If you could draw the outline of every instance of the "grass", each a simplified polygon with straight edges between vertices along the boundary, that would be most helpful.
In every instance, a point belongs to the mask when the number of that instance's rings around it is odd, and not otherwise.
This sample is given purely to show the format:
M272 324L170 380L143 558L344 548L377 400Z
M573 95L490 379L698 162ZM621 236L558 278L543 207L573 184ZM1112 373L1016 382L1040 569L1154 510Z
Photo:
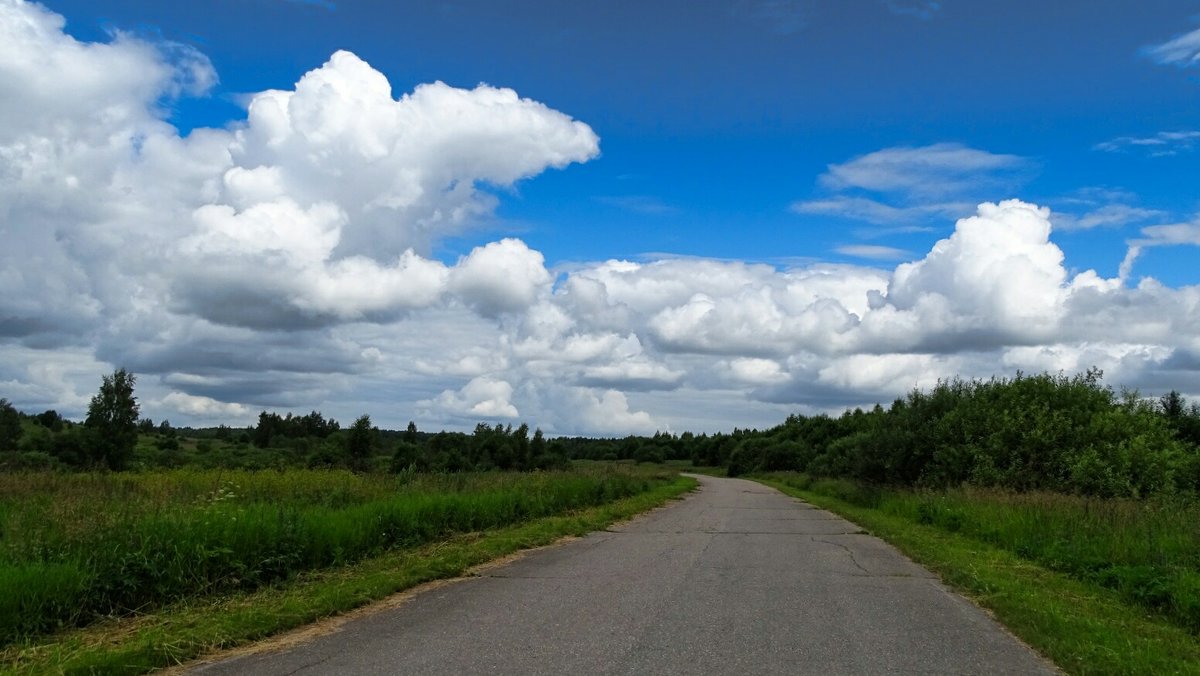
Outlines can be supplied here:
M140 614L170 603L208 595L253 590L289 580L300 573L342 566L395 549L416 547L460 533L484 531L600 505L670 483L674 474L647 468L609 467L565 472L390 476L323 471L243 472L192 470L130 474L21 474L0 477L0 646L108 617Z
M696 487L695 480L679 477L635 495L568 514L539 518L520 525L454 536L416 549L391 551L344 567L302 574L286 584L258 590L175 603L152 613L100 623L91 627L65 632L48 640L12 646L0 653L0 669L16 674L59 673L137 674L177 664L220 650L237 646L356 608L428 581L461 576L473 566L528 548L549 544L561 538L586 534L660 505Z
M1133 591L1140 583L1156 589L1168 580L1191 580L1196 570L1196 522L1195 506L1093 500L1052 494L1012 494L973 490L926 493L868 488L844 481L815 481L803 475L775 474L755 478L784 492L836 512L891 543L990 610L1017 635L1071 674L1200 674L1200 643L1186 611L1194 589L1183 585L1170 588L1170 602ZM1141 570L1140 582L1112 582L1122 575L1101 571Z

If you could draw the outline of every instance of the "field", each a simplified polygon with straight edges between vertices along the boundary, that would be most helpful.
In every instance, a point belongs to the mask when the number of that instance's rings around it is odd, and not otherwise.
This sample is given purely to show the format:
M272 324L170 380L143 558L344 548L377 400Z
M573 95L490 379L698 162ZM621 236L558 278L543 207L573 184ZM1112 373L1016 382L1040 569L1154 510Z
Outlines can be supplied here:
M142 613L181 599L252 590L283 582L302 572L333 568L399 548L411 548L459 533L477 532L608 503L673 482L673 474L644 468L593 468L560 472L364 475L343 471L290 470L281 472L190 470L137 473L18 473L0 475L0 643L9 644L99 619Z

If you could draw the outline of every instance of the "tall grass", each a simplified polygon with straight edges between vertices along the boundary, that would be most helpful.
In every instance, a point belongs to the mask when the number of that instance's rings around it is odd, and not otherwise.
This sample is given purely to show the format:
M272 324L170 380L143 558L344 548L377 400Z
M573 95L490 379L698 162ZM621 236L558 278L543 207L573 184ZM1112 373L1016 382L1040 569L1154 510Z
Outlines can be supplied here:
M0 474L0 644L105 616L125 614L189 596L270 585L300 572L348 563L390 548L420 545L453 533L482 530L595 505L639 493L666 482L671 474L636 468L595 468L587 470L522 474L493 473L441 475L362 476L338 471L261 472L188 470L134 474Z
M777 473L762 476L791 486L960 534L1009 551L1045 567L1096 585L1118 591L1126 601L1157 613L1192 632L1200 634L1200 503L1180 498L1134 499L1104 499L1045 492L1018 493L992 489L965 488L936 491L888 489L843 480L815 479L803 474Z

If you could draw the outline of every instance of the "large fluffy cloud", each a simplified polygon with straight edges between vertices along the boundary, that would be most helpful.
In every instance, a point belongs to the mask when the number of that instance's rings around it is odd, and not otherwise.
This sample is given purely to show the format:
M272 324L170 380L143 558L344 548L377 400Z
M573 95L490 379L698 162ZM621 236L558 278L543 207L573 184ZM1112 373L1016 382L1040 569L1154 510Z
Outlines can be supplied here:
M0 159L5 167L0 187L6 241L17 244L5 256L5 335L78 334L89 319L99 324L114 307L146 296L150 305L169 297L172 309L220 323L265 328L292 328L389 317L444 301L451 275L443 264L423 258L435 239L460 232L491 210L495 199L483 186L506 186L547 169L589 159L598 153L598 139L588 126L508 90L481 85L469 91L434 82L395 100L385 77L350 52L336 52L326 64L304 75L291 91L265 91L249 98L246 122L221 130L199 130L183 138L160 118L160 102L175 96L202 91L217 79L203 56L179 45L151 44L119 35L109 44L80 43L62 32L63 19L34 4L7 0L0 8L0 88ZM526 285L501 294L470 281L482 278L472 255L457 287L464 301L487 312L508 311L532 298ZM501 242L502 251L484 248L485 264L512 261L523 270L523 283L545 283L539 256Z
M532 302L537 289L550 281L540 256L513 239L490 244L470 254L455 271L423 257L434 239L461 232L475 218L490 211L495 199L480 185L508 185L549 168L589 159L598 152L598 139L588 126L508 90L484 86L465 91L439 83L424 85L396 100L385 77L351 53L342 51L301 79L293 91L266 91L250 99L247 123L226 138L230 166L221 172L214 202L191 212L195 231L174 252L183 274L176 276L173 293L192 312L225 323L300 325L393 318L409 310L438 303L448 290L485 314L513 311ZM254 299L237 312L229 313L228 298ZM212 277L214 269L222 270L219 289L201 281Z
M968 205L968 193L1016 186L1031 162L953 144L884 149L831 167L819 183L831 194L795 207L804 214L860 211L868 221L956 227L923 256L890 269L820 263L794 267L686 258L599 261L557 270L519 238L482 241L457 261L433 258L433 245L485 221L497 202L494 189L598 155L598 138L587 125L505 88L428 84L396 97L385 76L350 52L338 52L288 89L249 96L245 120L181 135L165 118L172 99L204 92L218 80L208 60L192 49L116 35L107 43L82 43L64 34L62 18L31 2L0 0L0 338L0 394L31 410L52 407L78 417L102 373L118 365L135 370L146 414L180 423L249 422L260 408L319 409L345 420L367 411L381 424L471 428L476 421L527 419L556 434L614 434L771 424L797 406L809 411L883 400L943 377L1100 366L1128 385L1173 387L1200 395L1200 287L1173 289L1132 275L1139 249L1200 243L1195 223L1146 226L1117 278L1070 270L1054 240L1050 210L1017 200ZM1158 213L1109 210L1080 226L1154 219ZM905 256L902 250L860 246L855 256Z
M952 237L938 242L923 260L899 265L893 274L885 298L876 295L878 309L893 309L920 317L920 330L935 342L948 333L996 332L1015 342L1052 333L1059 320L1066 275L1061 250L1050 242L1049 210L1014 201L980 205L978 215L960 220Z

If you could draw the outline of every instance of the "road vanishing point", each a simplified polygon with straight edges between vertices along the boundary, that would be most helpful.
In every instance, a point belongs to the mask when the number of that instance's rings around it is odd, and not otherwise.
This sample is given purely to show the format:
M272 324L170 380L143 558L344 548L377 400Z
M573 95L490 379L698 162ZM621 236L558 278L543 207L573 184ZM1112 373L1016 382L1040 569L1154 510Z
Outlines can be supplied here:
M697 477L702 486L684 499L611 529L547 548L449 584L433 585L401 605L361 616L311 640L196 665L188 672L196 675L529 674L564 675L589 674L1053 674L1057 670L968 601L947 589L935 576L848 521L748 480Z

